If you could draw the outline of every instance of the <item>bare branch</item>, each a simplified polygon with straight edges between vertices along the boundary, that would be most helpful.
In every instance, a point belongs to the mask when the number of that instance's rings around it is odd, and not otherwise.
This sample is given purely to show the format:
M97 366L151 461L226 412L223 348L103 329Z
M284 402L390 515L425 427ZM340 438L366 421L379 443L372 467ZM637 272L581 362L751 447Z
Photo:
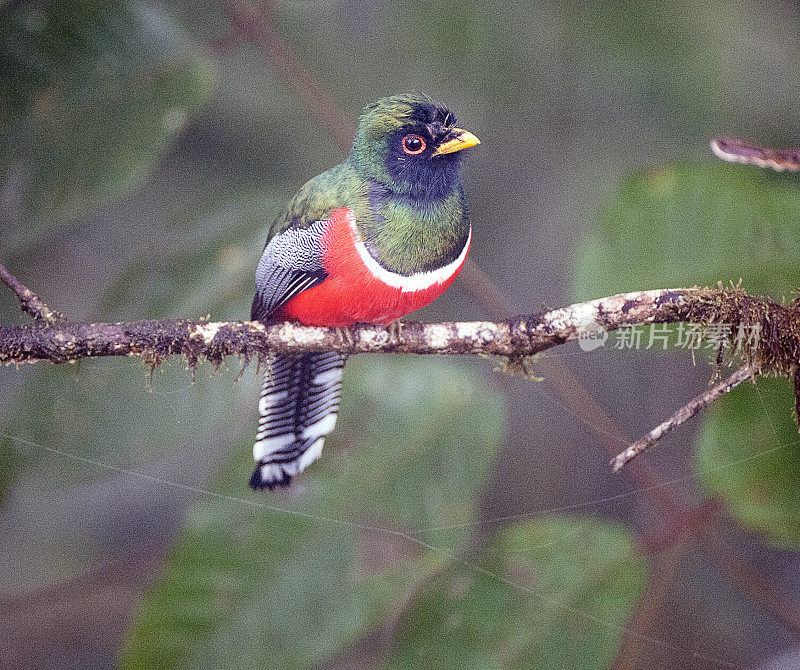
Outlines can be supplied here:
M15 293L20 303L22 310L32 316L38 321L43 321L49 323L53 323L64 318L61 314L50 309L38 295L25 286L10 272L0 263L0 278L6 285L10 289Z
M711 387L691 400L679 409L670 417L627 448L610 461L613 471L617 472L634 458L657 443L663 437L705 408L718 398L734 389L744 381L752 377L752 370L746 364L725 380Z

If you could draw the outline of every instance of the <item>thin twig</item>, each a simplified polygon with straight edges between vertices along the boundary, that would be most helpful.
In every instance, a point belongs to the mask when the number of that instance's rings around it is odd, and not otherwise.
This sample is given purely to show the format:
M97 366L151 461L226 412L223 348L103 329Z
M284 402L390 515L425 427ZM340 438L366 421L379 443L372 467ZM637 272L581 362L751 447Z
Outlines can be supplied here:
M54 323L65 318L61 314L49 308L39 296L24 285L10 272L0 263L0 278L6 285L10 289L15 293L20 303L22 310L32 316L36 321L43 321L47 323Z
M618 471L634 458L657 443L663 437L705 408L718 398L732 390L753 375L752 370L748 364L740 368L729 377L701 393L680 408L667 419L613 458L610 463L614 472Z
M800 425L800 364L795 369L793 373L793 387L795 399L795 419Z
M795 172L800 170L800 149L777 149L765 147L757 144L729 137L720 137L712 139L710 145L715 155L725 161L753 165L763 168L769 168L780 172L785 170Z

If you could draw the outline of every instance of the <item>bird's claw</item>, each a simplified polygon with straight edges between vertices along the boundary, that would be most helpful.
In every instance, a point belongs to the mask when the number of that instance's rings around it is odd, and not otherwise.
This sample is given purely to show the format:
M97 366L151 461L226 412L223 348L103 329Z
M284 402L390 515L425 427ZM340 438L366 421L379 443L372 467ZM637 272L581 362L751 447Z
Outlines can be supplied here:
M351 333L349 328L341 327L336 328L342 344L351 349L354 345L354 341Z
M403 343L402 328L403 324L400 320L396 320L388 325L388 332L390 339L399 343Z

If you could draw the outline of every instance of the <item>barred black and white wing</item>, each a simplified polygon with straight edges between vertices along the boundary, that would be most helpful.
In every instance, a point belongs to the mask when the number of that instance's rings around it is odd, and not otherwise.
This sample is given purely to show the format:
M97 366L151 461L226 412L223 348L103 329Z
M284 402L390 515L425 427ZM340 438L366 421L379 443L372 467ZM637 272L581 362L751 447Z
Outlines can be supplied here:
M322 263L322 247L327 221L317 221L306 228L290 228L273 237L265 248L256 271L256 292L251 309L251 320L266 322L274 311L299 293L321 283L327 276Z
M253 454L257 463L250 480L251 488L260 489L289 485L293 476L299 473L320 456L325 438L334 428L338 413L344 356L334 353L297 355L275 354L270 355L259 402L259 424ZM267 322L274 311L299 293L323 282L327 276L322 263L322 241L327 221L318 221L306 228L291 228L275 236L265 248L256 273L256 292L251 312L251 319Z

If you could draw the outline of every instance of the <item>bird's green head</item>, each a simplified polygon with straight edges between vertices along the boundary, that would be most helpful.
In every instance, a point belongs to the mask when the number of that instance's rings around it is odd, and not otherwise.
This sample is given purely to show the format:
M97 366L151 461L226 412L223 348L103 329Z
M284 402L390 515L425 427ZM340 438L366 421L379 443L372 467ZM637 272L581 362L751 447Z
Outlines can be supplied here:
M449 195L460 184L461 150L478 144L479 140L475 135L456 126L456 116L444 106L436 103L421 93L390 96L380 100L366 108L361 117L351 153L352 162L361 176L377 181L395 193L409 195L415 198L439 198Z

